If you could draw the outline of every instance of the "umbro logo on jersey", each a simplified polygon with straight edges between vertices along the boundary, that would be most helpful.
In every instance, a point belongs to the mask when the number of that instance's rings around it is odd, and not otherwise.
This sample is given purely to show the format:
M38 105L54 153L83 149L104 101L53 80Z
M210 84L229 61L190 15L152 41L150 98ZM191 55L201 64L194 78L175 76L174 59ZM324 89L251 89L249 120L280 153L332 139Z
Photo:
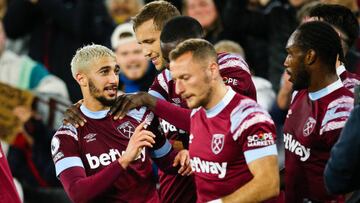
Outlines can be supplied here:
M89 133L88 135L84 136L84 140L85 139L87 143L93 141L97 140L96 139L95 136L98 134L94 133Z

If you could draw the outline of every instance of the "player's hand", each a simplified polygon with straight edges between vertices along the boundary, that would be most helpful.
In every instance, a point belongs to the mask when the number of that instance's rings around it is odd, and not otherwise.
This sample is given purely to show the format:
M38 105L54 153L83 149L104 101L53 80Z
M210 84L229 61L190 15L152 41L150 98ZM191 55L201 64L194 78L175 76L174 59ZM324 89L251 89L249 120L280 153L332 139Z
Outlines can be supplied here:
M178 173L183 176L188 176L192 174L193 173L191 168L190 161L189 151L185 149L184 149L180 151L179 151L175 158L173 163L173 167L175 167L179 165L180 163L180 169L179 167Z
M69 123L73 125L77 128L80 126L85 126L83 125L87 122L86 120L82 115L80 112L80 107L83 101L81 100L79 101L68 108L66 110L64 114L63 124L69 124Z
M122 168L126 168L130 162L134 161L140 154L144 147L148 147L152 148L155 142L154 137L155 139L155 135L151 132L143 129L145 122L143 122L138 126L137 126L134 132L129 141L126 149L124 153L121 158L122 160L123 161L119 163L124 167Z
M154 98L146 92L139 92L136 94L125 94L118 96L118 97L115 103L111 108L109 113L110 115L114 115L114 120L121 119L126 115L129 110L139 107L143 106L147 106L152 109L154 105L155 107L156 99Z

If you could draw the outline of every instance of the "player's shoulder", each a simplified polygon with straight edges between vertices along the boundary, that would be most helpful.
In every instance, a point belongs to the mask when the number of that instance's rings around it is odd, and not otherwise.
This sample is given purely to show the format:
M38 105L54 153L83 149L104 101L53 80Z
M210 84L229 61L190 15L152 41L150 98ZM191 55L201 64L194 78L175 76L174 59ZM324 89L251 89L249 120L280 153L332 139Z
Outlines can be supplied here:
M61 138L66 137L64 138L70 137L76 140L76 141L80 140L78 138L78 130L74 125L70 124L62 124L55 133L53 137L56 137Z
M254 100L244 96L238 94L236 100L236 104L233 108L230 114L230 130L233 135L233 139L235 140L247 129L254 126L263 125L275 125L269 113L258 104Z
M155 77L153 84L150 88L149 94L151 90L152 91L161 91L159 92L165 91L167 95L169 92L169 83L172 79L170 72L168 69L165 69ZM158 96L162 97L164 96L160 95ZM158 95L154 95L152 96L156 96Z
M136 120L136 121L140 122L145 119L145 117L149 115L153 115L154 114L150 111L145 106L141 106L143 107L133 109L131 110L126 114L128 118L131 118ZM126 117L125 118L126 120Z
M321 135L326 132L342 128L344 127L346 122L349 117L352 110L353 109L354 99L351 95L343 94L335 94L335 97L325 102L329 103L321 108L323 108L324 115L321 121L321 125L320 134ZM339 91L337 92L341 92L346 93L350 91L345 88L343 88L347 91Z
M196 113L200 111L201 107L197 107L199 108L192 109L191 113L191 117L193 117Z
M221 52L223 53L218 53L218 62L220 71L228 70L229 69L233 69L238 70L245 71L250 74L249 66L248 65L244 59L239 55L229 53L225 52Z
M268 112L263 108L254 100L246 96L241 95L237 93L236 93L234 97L235 102L234 103L233 109L231 112L230 116L233 116L237 114L241 114L243 116L247 116L248 114L249 113L253 111L259 113L268 115Z

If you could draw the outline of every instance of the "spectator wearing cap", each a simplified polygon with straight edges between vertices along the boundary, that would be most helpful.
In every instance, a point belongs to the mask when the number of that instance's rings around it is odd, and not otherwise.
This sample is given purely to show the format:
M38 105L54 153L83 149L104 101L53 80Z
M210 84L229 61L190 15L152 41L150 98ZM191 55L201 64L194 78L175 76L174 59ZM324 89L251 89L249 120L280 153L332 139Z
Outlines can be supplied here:
M157 74L157 72L152 63L146 59L142 52L142 48L137 42L133 29L133 25L130 23L125 23L118 26L113 33L111 39L111 43L117 57L117 61L121 69L119 85L120 90L126 93L131 93L141 91L147 91L151 84Z

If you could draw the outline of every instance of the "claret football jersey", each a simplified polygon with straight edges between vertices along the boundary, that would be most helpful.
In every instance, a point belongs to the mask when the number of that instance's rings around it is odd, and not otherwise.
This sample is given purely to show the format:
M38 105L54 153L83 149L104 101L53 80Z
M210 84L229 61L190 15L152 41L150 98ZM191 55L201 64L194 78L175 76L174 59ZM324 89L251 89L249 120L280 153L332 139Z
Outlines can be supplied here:
M340 65L342 66L337 67L336 71L342 82L345 88L349 89L352 93L354 93L354 89L356 85L360 85L360 77L357 75L346 70L345 66L344 65Z
M277 155L277 151L275 143L275 126L269 114L264 110L253 100L236 93L229 87L225 97L214 107L208 110L201 107L192 111L191 122L191 131L189 143L189 150L191 161L191 166L195 176L198 198L198 202L205 202L220 198L232 193L251 180L253 176L250 171L247 164L260 158L271 155Z
M221 75L225 84L232 87L237 92L256 100L256 90L251 78L251 75L247 64L244 59L237 55L226 53L218 53L218 61ZM196 189L195 189L192 176L185 176L164 174L159 170L160 180L160 194L163 202L194 202L196 198L194 198ZM175 105L185 108L187 108L186 101L181 98L181 96L176 94L175 89L175 82L173 81L169 70L165 68L155 79L149 90L149 94L161 99L163 99ZM169 139L175 149L188 148L189 140L189 134L183 130L176 127L163 119L159 120L163 134Z
M85 169L87 176L94 175L119 158L123 154L134 131L137 125L144 120L147 120L148 124L154 120L154 115L143 107L139 109L131 110L124 119L115 120L109 115L107 110L95 112L91 112L83 104L80 109L87 122L83 127L76 128L71 125L63 125L57 131L52 140L51 147L52 155L58 177L63 171L73 167L80 167ZM153 177L152 166L148 151L143 149L138 157L129 166L125 174L120 177L110 188L100 195L93 201L106 202L158 202L158 198ZM168 150L169 152L171 148L170 142ZM153 128L150 125L149 129Z
M335 200L339 197L329 195L326 191L323 178L323 174L325 166L330 155L330 150L337 140L348 118L353 107L353 95L348 89L344 87L340 79L319 91L310 93L306 90L294 92L292 102L289 109L284 126L285 164L285 190L286 202L291 203L303 202L304 199L321 202Z

